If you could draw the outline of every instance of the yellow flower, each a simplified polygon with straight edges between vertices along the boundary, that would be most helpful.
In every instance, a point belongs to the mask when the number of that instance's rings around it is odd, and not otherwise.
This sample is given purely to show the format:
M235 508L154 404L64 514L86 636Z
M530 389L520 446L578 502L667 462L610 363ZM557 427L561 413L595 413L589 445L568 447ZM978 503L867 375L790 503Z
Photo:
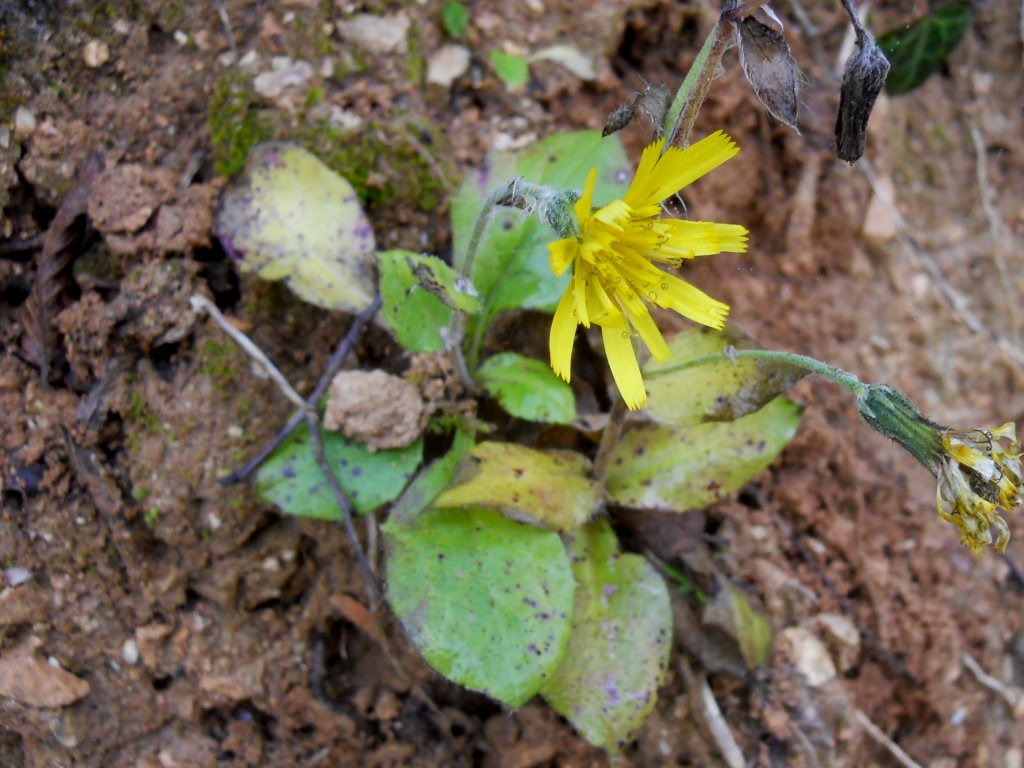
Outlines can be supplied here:
M747 229L738 225L659 219L662 202L735 155L739 150L729 137L720 131L685 149L671 147L662 153L663 139L647 146L626 196L592 212L592 200L597 168L590 170L582 195L574 207L578 223L577 235L554 242L549 247L552 270L559 276L571 265L572 277L554 315L550 337L551 366L557 375L569 382L572 350L577 325L600 325L611 371L625 404L633 410L643 406L647 397L632 340L637 332L657 361L663 362L672 356L645 303L673 310L694 321L715 328L723 328L729 308L680 279L658 268L655 264L677 266L685 259L723 252L745 252Z
M948 430L941 433L942 459L938 472L937 504L939 513L944 519L957 525L961 535L961 541L979 556L985 546L993 543L990 527L996 530L995 550L1003 552L1010 538L1008 526L998 510L1011 511L1022 503L1020 448L1014 423L1007 423L996 429Z

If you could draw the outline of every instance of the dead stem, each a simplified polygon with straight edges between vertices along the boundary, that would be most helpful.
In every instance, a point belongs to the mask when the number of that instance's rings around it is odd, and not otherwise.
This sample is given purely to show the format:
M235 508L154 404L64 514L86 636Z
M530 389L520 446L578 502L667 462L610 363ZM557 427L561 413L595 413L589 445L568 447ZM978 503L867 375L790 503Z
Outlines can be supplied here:
M856 709L853 713L854 718L869 736L889 751L898 762L906 768L923 768L920 764L915 761L891 739L860 710Z
M337 373L358 337L382 305L382 299L378 295L365 310L354 317L349 329L328 361L325 370L313 391L301 404L303 409L293 415L283 428L246 464L233 471L219 481L223 487L246 481L296 428L303 419L304 409L311 407L315 409Z

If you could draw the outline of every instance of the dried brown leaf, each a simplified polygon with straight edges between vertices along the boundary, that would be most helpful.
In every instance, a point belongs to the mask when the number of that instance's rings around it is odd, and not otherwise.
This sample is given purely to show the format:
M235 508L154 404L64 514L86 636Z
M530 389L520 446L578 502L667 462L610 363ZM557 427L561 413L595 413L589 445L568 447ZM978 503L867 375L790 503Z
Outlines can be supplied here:
M86 215L92 186L104 166L104 156L94 153L88 157L79 169L73 186L62 202L47 232L37 259L36 278L31 292L24 305L23 325L25 329L28 357L38 364L44 385L50 382L54 360L61 337L54 326L54 320L62 308L71 285L70 272L86 228Z

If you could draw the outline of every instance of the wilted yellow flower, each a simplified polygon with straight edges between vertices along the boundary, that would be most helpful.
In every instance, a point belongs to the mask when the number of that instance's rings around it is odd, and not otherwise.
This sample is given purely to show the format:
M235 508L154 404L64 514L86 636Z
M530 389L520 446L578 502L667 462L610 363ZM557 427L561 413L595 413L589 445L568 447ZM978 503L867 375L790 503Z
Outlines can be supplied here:
M961 542L970 547L979 556L984 547L993 543L991 529L996 531L994 547L998 552L1004 551L1010 537L1008 526L998 510L1011 511L1022 503L1020 448L1014 423L1007 423L996 429L946 430L941 433L942 458L938 473L937 507L942 518L957 525L961 535Z
M592 200L597 168L591 170L581 196L574 206L578 227L575 235L549 245L552 270L559 276L572 264L572 279L555 312L550 333L551 366L556 374L569 382L572 350L577 325L599 325L612 374L625 403L633 410L644 405L647 397L631 336L638 333L659 363L672 356L645 303L673 310L694 321L715 328L723 328L729 307L654 265L678 266L684 259L723 252L745 252L747 230L739 225L660 219L661 202L734 156L739 150L729 137L720 131L685 149L671 147L662 153L664 139L647 146L626 196L592 212Z
M999 510L1010 512L1023 503L1020 444L1014 424L1009 422L996 429L955 430L927 419L913 402L899 391L885 384L858 385L857 407L864 419L875 429L899 443L935 475L938 481L937 504L939 515L959 528L962 543L980 557L985 546L993 544L992 529L996 532L994 547L998 552L1004 551L1010 538L1009 529Z

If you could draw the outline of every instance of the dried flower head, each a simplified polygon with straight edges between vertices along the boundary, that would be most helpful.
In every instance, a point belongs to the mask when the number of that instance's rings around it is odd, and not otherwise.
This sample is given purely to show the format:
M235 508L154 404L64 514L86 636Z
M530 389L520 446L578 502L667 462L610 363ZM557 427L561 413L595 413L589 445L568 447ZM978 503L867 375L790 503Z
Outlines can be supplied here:
M600 325L611 371L625 403L633 410L645 405L646 393L631 336L638 333L657 360L663 362L672 356L645 303L673 310L694 321L715 328L723 327L729 307L654 265L658 264L677 266L685 259L724 252L745 252L747 229L734 225L659 218L662 202L738 153L738 149L728 136L720 131L685 149L671 147L662 152L664 139L647 146L626 196L592 212L596 168L591 170L582 195L573 207L578 224L570 235L549 245L552 270L559 276L571 265L573 276L553 318L550 337L551 365L556 374L569 382L573 342L577 325Z
M947 430L941 433L942 459L938 474L937 504L939 513L944 519L957 525L961 535L961 541L979 555L985 546L993 543L991 528L996 532L994 547L998 553L1004 551L1009 540L1009 529L999 510L1011 511L1024 501L1021 488L1020 446L1014 423L1007 423L996 429Z

